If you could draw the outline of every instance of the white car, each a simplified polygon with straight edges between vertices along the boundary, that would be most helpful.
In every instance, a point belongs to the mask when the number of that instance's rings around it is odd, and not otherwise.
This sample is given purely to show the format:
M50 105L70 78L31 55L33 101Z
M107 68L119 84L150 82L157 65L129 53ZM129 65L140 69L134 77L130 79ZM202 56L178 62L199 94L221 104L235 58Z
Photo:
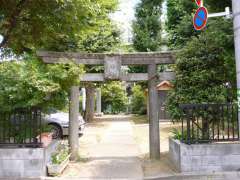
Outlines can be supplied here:
M64 136L66 136L70 133L68 132L69 126L69 113L61 112L57 112L49 115L46 115L44 119L45 123L50 127L53 134L53 137L54 139L61 138ZM79 116L79 134L82 135L85 127L85 122L82 116Z

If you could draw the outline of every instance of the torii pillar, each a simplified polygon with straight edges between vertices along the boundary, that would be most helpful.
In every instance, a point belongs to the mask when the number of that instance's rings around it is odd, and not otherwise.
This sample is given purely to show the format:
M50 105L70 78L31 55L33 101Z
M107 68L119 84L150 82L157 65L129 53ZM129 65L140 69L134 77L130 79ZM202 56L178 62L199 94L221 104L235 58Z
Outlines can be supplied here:
M150 152L150 158L153 159L159 159L160 157L160 146L159 127L158 108L158 95L156 85L157 87L157 68L156 64L152 64L148 65L148 95L149 101L148 99L149 105L149 132Z
M77 160L78 158L79 143L78 139L79 123L78 117L79 119L79 99L80 95L79 86L72 86L70 92L70 99L69 116L69 144L71 152L71 156L70 159L73 160Z
M101 102L102 104L101 99L101 90L102 89L98 88L96 90L96 114L94 115L98 116L102 116L103 115L101 107Z

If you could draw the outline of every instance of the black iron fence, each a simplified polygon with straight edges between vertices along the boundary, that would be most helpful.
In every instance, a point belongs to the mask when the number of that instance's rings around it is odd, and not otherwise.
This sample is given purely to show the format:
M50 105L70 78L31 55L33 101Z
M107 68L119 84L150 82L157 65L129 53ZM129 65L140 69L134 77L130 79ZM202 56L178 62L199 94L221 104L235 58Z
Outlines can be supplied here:
M42 130L42 123L41 110L38 108L28 108L24 109L17 109L10 112L0 112L0 148L7 147L40 147L42 143L41 142L41 138L37 137L41 134Z
M238 113L238 108L237 104L228 103L230 104L187 104L179 105L184 115L182 119L182 134L181 136L182 142L189 144L200 143L218 142L223 141L234 141L239 140L239 136Z

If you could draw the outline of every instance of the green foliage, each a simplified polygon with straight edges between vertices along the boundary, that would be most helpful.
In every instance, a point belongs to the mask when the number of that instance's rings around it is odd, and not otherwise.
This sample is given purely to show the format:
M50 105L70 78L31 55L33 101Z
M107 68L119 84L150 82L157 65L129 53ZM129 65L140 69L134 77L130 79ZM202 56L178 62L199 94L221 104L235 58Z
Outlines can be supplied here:
M79 75L83 73L83 68L72 63L68 64L45 65L37 59L33 57L25 57L26 54L32 54L38 49L58 51L104 52L111 51L113 47L119 43L119 32L110 20L109 14L116 10L118 0L98 0L94 1L78 0L65 1L61 0L35 0L33 3L28 0L0 0L0 34L5 38L0 45L0 49L5 55L9 55L12 59L13 55L18 55L25 61L7 62L3 62L0 66L0 108L10 109L20 107L26 107L38 105L47 109L52 107L59 109L65 108L68 102L68 93L70 86L79 84ZM89 72L99 72L103 68L84 67Z
M51 157L51 163L54 164L60 164L66 160L69 156L69 150L68 146L62 143L58 145L57 150Z
M141 0L139 4L137 5L135 15L136 19L133 23L133 46L135 50L141 52L156 51L159 49L161 41L161 22L160 18L161 16L161 12L162 0ZM129 72L132 73L146 73L147 71L147 67L145 66L129 66Z
M197 7L193 1L185 0L180 1L176 0L168 0L167 3L167 28L170 29L174 29L176 25L180 23L182 19L182 17L193 12L196 7L197 9Z
M197 7L194 1L184 0L180 1L174 0L168 0L167 3L168 11L167 16L168 20L167 25L167 30L169 34L169 46L173 49L182 49L177 54L176 75L176 79L174 83L175 87L173 91L169 93L168 100L168 110L172 118L176 120L180 119L182 115L178 107L179 104L184 103L208 103L227 102L227 96L235 98L234 91L236 88L236 84L235 79L236 79L234 55L234 47L233 38L232 21L221 18L209 19L208 24L205 30L197 32L193 29L192 21L193 13L196 11ZM215 12L224 11L225 7L227 6L231 7L231 1L226 0L220 1L210 0L208 1L204 1L204 5L208 8L209 12ZM230 82L232 86L232 90L226 90L225 83Z
M225 7L230 7L231 9L232 5L232 1L228 0L223 0L219 1L213 0L206 0L208 1L204 1L204 4L208 9L210 13L223 12L225 9Z
M120 82L115 81L103 85L102 88L102 99L103 111L106 113L114 113L114 114L122 112L126 110L127 102L128 101L125 90Z
M79 42L79 49L85 51L93 53L99 53L108 52L110 51L116 46L120 43L120 33L116 26L112 24L109 19L105 19L100 21L98 26L99 26L97 30L95 31L90 32L84 36L82 36L80 41Z
M192 16L189 14L186 15L182 17L180 22L174 27L173 28L168 30L169 34L169 39L168 44L171 49L180 49L184 47L188 41L190 41L192 37L197 35L200 33L196 31L195 31L193 27L192 20Z
M174 128L173 128L171 132L172 132L173 136L173 140L174 139L178 140L187 139L187 133L186 129L182 132L181 130Z
M4 38L3 42L0 44L0 48L4 48L5 51L9 48L16 54L20 54L41 48L58 51L69 50L78 50L79 38L86 34L91 30L99 27L97 26L99 19L107 18L108 14L116 8L117 2L116 0L111 1L107 0L98 0L94 1L84 0L73 0L69 1L59 0L36 0L33 2L26 0L1 0L0 15L0 33Z
M131 118L132 121L136 124L148 124L149 123L149 119L147 115L141 115L135 114L137 115L133 115Z
M168 109L173 119L180 119L181 115L179 110L178 105L184 103L224 103L227 99L227 91L225 85L226 82L230 82L234 90L236 86L235 80L236 78L235 70L234 51L232 23L230 20L218 19L218 20L209 22L209 24L206 30L196 37L193 37L181 51L177 54L176 75L176 79L174 83L175 89L168 95Z
M193 27L192 22L192 18L197 8L197 4L196 6L195 1L187 0L168 0L167 3L167 23L166 25L168 33L168 41L170 48L175 49L180 49L184 47L189 40L191 40L192 36L195 36L200 34L200 32L196 32ZM204 6L208 7L209 13L217 12L221 12L225 10L225 7L231 7L231 1L227 0L215 1L217 0L207 0L209 1L204 1Z
M160 23L161 10L162 0L141 0L136 9L136 21L133 22L133 30L134 32L133 45L136 50L142 52L152 51L156 51L159 47L160 46L161 32L161 21Z
M142 65L143 66L129 66L129 68L128 72L131 73L147 73L147 67Z
M181 129L173 128L171 132L173 136L173 140L174 139L181 141L182 140L186 142L188 139L187 133L188 133L186 128L184 128L183 132ZM199 134L199 131L198 133L197 129L192 130L191 128L191 141L198 140L200 140L195 137L201 138L203 137L199 137L203 134ZM207 131L208 130L204 131L204 134L207 135ZM209 139L208 135L206 139Z
M133 94L132 97L131 105L132 111L134 114L138 114L143 115L141 114L146 114L147 110L146 99L146 97L144 93L145 90L139 85L135 85L132 89Z
M83 74L83 67L71 63L67 65L63 64L49 65L44 64L36 58L32 56L27 56L24 60L18 61L2 62L0 65L0 106L2 110L8 110L23 107L39 106L45 109L52 107L62 109L67 103L68 93L70 86L79 84L79 74Z
M169 34L168 41L169 46L174 49L183 47L186 43L189 39L190 40L192 35L196 34L196 33L193 28L192 21L192 17L191 15L193 12L197 7L194 2L187 0L180 0L182 1L176 0L168 0L167 3L167 25L166 23L167 30Z

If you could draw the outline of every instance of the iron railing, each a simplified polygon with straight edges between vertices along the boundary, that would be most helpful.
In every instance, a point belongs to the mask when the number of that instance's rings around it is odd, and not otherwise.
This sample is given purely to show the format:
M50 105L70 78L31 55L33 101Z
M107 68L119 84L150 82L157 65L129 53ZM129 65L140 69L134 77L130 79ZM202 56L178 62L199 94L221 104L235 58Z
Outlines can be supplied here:
M239 136L238 113L238 105L231 103L227 104L185 104L179 105L183 113L182 124L182 134L181 136L182 142L189 144L200 143L218 142L223 141L235 141L239 140Z
M10 112L0 112L0 148L9 147L41 147L41 138L37 138L42 132L42 123L41 110L38 108L26 108L24 109L17 109Z

